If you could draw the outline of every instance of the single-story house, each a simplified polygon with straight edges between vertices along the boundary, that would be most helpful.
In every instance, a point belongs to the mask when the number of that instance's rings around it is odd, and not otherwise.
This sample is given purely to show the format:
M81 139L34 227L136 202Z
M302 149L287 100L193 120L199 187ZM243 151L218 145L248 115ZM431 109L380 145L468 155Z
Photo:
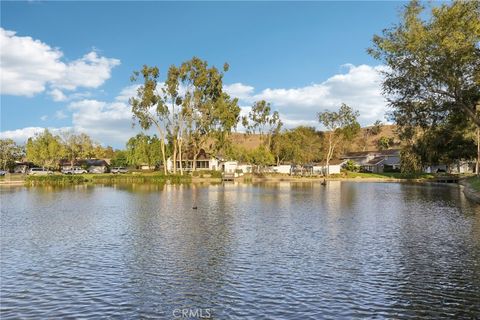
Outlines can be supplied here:
M243 163L239 163L236 168L237 172L246 173L252 173L253 171L253 166L250 164Z
M384 165L385 159L382 157L376 157L372 159L361 165L361 169L364 171L370 172L373 173L382 173L384 170Z
M25 173L27 172L29 168L34 167L34 164L30 162L15 161L15 164L13 170L14 173Z
M449 165L445 164L436 164L424 166L423 171L426 173L440 173L445 172L457 174L466 173L474 173L475 171L475 161L460 160L455 163Z
M330 174L340 174L343 166L347 161L348 160L340 159L332 159L329 161L328 172ZM324 176L327 172L327 169L326 164L325 164L321 166L321 172Z
M108 171L108 162L102 159L80 159L82 160L77 160L73 162L73 166L76 167L80 167L85 168L91 173L104 173ZM64 170L71 169L72 165L72 162L68 160L64 159L60 161L59 165L61 170Z
M195 164L196 170L209 170L216 171L222 169L218 166L220 165L220 160L212 155L208 154L204 149L201 149L199 154L196 159ZM187 153L183 155L182 164L183 170L188 171L192 171L194 162L193 155ZM167 160L167 170L171 172L173 171L173 160L170 156ZM176 159L176 166L178 170L180 167L180 159Z
M350 160L357 164L361 169L362 171L366 171L370 172L379 173L386 171L392 171L400 169L400 149L390 149L388 150L367 151L355 152L351 152L347 153L340 158L343 160L348 161Z
M325 163L310 164L304 165L304 166L306 173L313 175L319 175L336 174L340 174L342 166L346 163L346 160L338 159L331 159L329 162L328 168Z
M287 165L282 165L272 166L269 168L271 172L276 173L286 174L290 174L292 170L292 166L289 164Z

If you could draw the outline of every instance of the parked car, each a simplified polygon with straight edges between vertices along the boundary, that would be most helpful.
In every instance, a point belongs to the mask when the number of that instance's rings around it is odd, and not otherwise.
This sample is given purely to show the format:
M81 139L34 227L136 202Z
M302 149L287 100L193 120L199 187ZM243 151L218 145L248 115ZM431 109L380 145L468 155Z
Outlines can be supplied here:
M28 166L24 165L17 165L19 166L15 166L13 173L17 173L22 174L28 173L29 169Z
M64 174L84 174L88 171L80 167L74 167L72 168L63 169L62 172Z
M47 169L41 168L35 167L37 168L30 168L28 172L28 175L48 175L53 174L53 172Z
M6 172L7 171L1 170L0 171L0 176L5 176Z
M111 173L115 174L128 173L128 169L124 167L114 167L111 169Z
M99 174L105 173L107 169L105 167L101 167L93 166L88 169L89 174L90 173Z

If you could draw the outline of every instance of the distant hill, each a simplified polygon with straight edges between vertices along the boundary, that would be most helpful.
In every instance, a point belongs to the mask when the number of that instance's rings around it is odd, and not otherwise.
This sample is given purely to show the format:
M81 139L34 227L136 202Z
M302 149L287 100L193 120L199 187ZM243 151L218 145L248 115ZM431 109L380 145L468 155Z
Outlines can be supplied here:
M398 127L395 125L383 125L381 131L378 135L372 136L368 136L366 147L364 150L365 141L364 134L368 127L362 128L361 131L353 142L348 146L350 150L347 151L351 151L376 150L378 149L377 143L380 137L384 136L390 138L395 142L394 147L399 147L400 143L398 136L395 132Z
M396 143L394 147L399 147L399 140L397 135L395 131L397 127L396 125L383 125L381 131L378 135L372 136L373 135L368 136L366 146L365 143L365 132L368 127L362 128L361 131L355 139L349 143L345 144L340 152L354 151L373 150L378 150L377 143L378 139L383 136L393 139ZM260 135L247 135L243 133L233 133L231 137L234 144L242 147L248 150L252 150L259 146L261 142Z

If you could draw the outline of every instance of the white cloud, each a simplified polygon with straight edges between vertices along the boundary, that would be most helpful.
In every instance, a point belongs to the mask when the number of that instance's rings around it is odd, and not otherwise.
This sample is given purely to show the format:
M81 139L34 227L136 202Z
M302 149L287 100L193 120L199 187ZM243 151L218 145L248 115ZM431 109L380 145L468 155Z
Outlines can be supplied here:
M254 87L242 84L243 83L235 83L228 85L224 85L224 89L230 96L238 98L242 100L245 100L250 98L254 92Z
M123 147L128 139L142 130L137 126L132 129L132 115L130 107L121 96L128 97L127 92L133 88L128 87L123 89L114 102L108 102L89 99L85 99L70 102L67 107L72 115L72 123L71 127L59 128L48 128L55 133L59 133L64 130L72 130L78 133L83 132L88 134L95 140L103 144ZM26 128L0 132L0 138L11 138L20 143L24 143L27 139L44 130L44 127L28 127ZM64 119L68 117L67 113L63 110L57 110L53 116L57 119Z
M314 126L319 127L316 117L317 112L327 110L336 110L343 101L361 113L360 121L362 125L368 125L378 119L383 120L386 109L386 104L381 94L379 70L384 67L378 66L374 67L365 65L356 66L348 65L345 72L335 75L320 83L297 88L269 88L258 92L251 86L239 83L225 86L225 90L232 95L240 98L241 114L246 115L250 111L251 105L254 101L264 99L272 103L273 108L279 111L282 120L286 127L294 127L300 125ZM76 93L81 100L73 101L68 104L68 109L72 114L72 129L77 132L85 132L101 143L122 147L129 138L141 130L137 126L132 129L132 115L130 107L127 102L129 97L134 96L139 85L132 85L123 89L112 102L81 98L80 93ZM2 132L0 137L13 136L19 137L24 140L43 128L30 127L22 129ZM58 119L66 118L67 114L62 110L58 110L54 116ZM242 130L241 124L238 129Z
M100 58L94 50L81 58L68 64L63 76L52 83L54 87L70 90L74 90L78 87L92 88L96 88L103 84L111 75L111 69L120 64L120 60L116 59L101 57Z
M316 125L316 114L321 111L338 109L341 103L345 103L360 112L359 122L363 125L369 125L377 119L384 120L386 109L386 103L381 93L381 76L379 72L385 67L381 66L374 67L366 65L355 66L347 63L347 72L335 75L320 83L298 88L267 88L255 94L253 87L238 83L226 86L226 90L231 90L231 95L239 98L243 104L251 104L255 101L264 99L271 103L274 109L278 110L284 123L289 126L300 124Z
M135 84L126 87L122 89L118 96L114 99L117 101L122 102L128 102L129 99L137 95L137 91L140 86L141 85Z
M55 118L58 119L63 119L67 118L67 116L63 110L59 110L55 112Z
M35 134L43 132L47 128L43 127L28 127L20 129L11 130L0 132L0 139L10 139L14 140L17 144L23 144L31 137L35 136ZM61 128L48 128L48 130L54 134L58 134L62 132L62 131L66 131L72 129L69 127L65 127Z
M53 100L59 102L67 100L67 96L60 90L56 88L50 91L49 90L49 95L51 96Z
M53 48L38 40L35 40L30 37L21 37L15 36L15 32L6 30L0 27L0 41L1 45L0 58L1 90L1 94L32 96L45 90L46 83L53 80L58 79L65 70L66 66L60 60L63 54L60 50Z
M138 132L140 128L132 128L132 114L128 105L123 102L115 102L111 103L95 100L83 100L74 102L69 105L69 109L73 112L72 117L72 124L76 132L85 132L94 138L94 139L106 144L110 144L123 145L130 137Z
M43 121L45 121L49 118L48 117L47 115L43 115L39 118Z
M1 45L0 56L0 93L4 94L30 97L45 91L47 87L51 88L49 93L55 101L65 100L65 94L58 89L67 90L74 90L80 87L91 88L97 88L105 82L111 75L111 69L120 64L120 60L98 56L94 50L79 59L68 63L62 62L63 52L57 48L53 48L47 44L27 36L17 36L15 32L0 28L0 41Z

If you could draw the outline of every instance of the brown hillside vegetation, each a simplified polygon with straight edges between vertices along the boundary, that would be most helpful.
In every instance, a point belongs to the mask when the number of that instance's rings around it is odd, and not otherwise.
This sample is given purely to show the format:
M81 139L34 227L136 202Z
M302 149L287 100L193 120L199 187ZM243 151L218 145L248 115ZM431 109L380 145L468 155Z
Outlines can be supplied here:
M365 134L367 127L361 129L361 131L354 140L350 142L345 144L339 151L344 152L353 151L374 150L378 150L377 143L379 138L384 136L389 138L393 138L395 142L395 146L393 147L398 147L399 141L397 134L395 133L396 125L383 125L380 133L374 136L370 135L367 139L367 143L365 145ZM255 149L257 147L261 144L261 140L260 135L249 135L242 133L233 133L231 137L233 141L233 144L249 150Z
M394 148L398 148L400 143L398 136L396 132L397 126L395 125L383 125L380 133L374 136L370 135L367 140L366 147L365 146L365 140L364 138L365 132L368 127L362 128L361 131L356 138L353 143L350 144L348 152L349 151L377 150L378 148L377 144L379 139L382 137L392 138L394 142Z

